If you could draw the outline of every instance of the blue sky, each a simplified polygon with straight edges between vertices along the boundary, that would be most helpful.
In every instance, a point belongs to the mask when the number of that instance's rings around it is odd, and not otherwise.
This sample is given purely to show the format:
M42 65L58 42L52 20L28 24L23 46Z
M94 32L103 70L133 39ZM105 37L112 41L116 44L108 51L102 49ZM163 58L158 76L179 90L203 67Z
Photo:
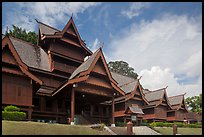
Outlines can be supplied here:
M129 63L135 70L138 74L142 76L141 82L144 87L154 90L155 89L168 86L168 94L171 95L186 93L187 96L198 95L202 90L202 24L202 3L197 2L155 2L151 3L147 2L136 2L132 3L128 2L113 2L96 3L92 2L80 3L76 2L72 3L17 3L3 2L2 7L2 32L4 33L7 25L11 29L11 25L14 24L28 30L37 31L38 26L34 19L38 19L38 20L56 28L62 30L73 13L73 18L81 36L86 42L87 45L93 52L104 43L103 50L107 61L123 60Z

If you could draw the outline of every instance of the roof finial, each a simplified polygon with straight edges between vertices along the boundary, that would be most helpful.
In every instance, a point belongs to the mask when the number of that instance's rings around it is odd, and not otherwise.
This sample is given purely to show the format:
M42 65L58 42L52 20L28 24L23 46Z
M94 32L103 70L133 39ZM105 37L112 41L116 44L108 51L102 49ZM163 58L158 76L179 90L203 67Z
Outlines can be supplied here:
M104 42L102 42L101 46L101 50L104 46Z
M73 11L71 17L72 19L73 17Z
M138 80L139 80L143 77L141 75Z
M165 88L166 90L168 88L168 84Z
M35 19L38 24L40 22L36 19Z

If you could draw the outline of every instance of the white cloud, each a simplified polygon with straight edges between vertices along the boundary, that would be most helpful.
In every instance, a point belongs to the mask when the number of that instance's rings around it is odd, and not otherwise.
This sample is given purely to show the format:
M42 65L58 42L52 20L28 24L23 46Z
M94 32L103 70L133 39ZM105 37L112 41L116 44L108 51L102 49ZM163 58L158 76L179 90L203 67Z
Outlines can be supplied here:
M153 74L152 66L158 66L161 68L168 68L172 72L168 74L177 75L183 74L189 77L199 77L199 79L202 79L202 33L202 28L200 24L202 18L190 18L184 15L182 16L166 14L159 18L155 19L151 21L141 21L140 23L131 25L129 28L125 28L123 33L119 35L113 35L110 43L111 51L115 51L113 52L107 53L110 60L122 60L128 62L131 67L135 68L135 72L141 72L147 69L151 70ZM202 83L202 80L201 80L197 82L196 80L197 84L189 84L185 86L185 91L190 91L194 94L203 90L198 82ZM171 84L166 83L169 87L174 86L171 88L177 88L181 86L177 83L176 78L172 78L176 83L171 85ZM168 75L164 75L167 79ZM158 82L162 82L157 80L156 80ZM174 92L173 90L169 92ZM158 76L159 79L159 73Z
M150 5L150 3L148 2L133 2L135 3L130 3L130 5L129 9L125 10L122 11L121 14L128 17L130 19L136 16L139 16L142 12L142 10L149 7Z
M98 39L97 37L92 44L91 43L90 49L93 53L94 52L99 49L99 48L101 45L99 40Z
M168 86L167 90L167 94L168 96L172 96L186 93L185 97L187 97L197 95L201 93L202 86L202 82L200 78L195 84L186 84L188 85L179 84L177 81L177 79L174 74L169 68L162 69L158 66L154 66L149 70L145 69L140 72L139 75L143 77L141 79L140 81L143 87L148 89L153 90L159 89Z
M11 26L11 24L15 24L16 25L24 28L27 30L34 30L36 23L34 19L38 19L38 20L55 27L60 24L64 24L68 21L69 17L73 14L76 18L78 13L82 13L87 9L94 6L98 5L101 3L89 2L19 2L14 4L16 4L16 13L11 12L7 12L6 15L7 19L6 24L7 26ZM30 23L29 25L27 24Z

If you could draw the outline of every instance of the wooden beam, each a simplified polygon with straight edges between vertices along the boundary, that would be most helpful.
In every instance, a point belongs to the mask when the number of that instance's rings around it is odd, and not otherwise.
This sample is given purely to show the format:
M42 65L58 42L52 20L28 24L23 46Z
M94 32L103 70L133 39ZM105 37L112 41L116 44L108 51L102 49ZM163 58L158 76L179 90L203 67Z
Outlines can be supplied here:
M115 113L115 104L114 97L113 95L112 102L112 124L115 124L114 111Z
M73 87L72 86L71 99L71 120L70 121L72 125L74 121L75 105L75 92Z

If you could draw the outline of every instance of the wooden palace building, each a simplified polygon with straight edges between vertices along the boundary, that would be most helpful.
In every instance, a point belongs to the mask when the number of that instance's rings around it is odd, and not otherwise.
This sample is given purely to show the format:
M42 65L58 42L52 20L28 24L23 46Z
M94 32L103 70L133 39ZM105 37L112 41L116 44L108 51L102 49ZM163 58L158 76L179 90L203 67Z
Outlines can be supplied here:
M85 43L81 38L72 18L72 16L62 31L52 27L41 22L37 21L39 27L38 32L38 38L37 45L9 36L2 36L2 109L8 105L16 105L23 111L27 113L27 120L43 120L47 121L51 120L60 123L67 123L74 124L75 117L78 118L78 124L89 123L97 123L101 122L114 125L115 121L129 122L134 117L137 126L144 120L155 121L167 121L182 120L182 118L187 111L184 101L184 97L167 97L165 88L153 91L143 89L140 84L139 79L135 79L109 71L106 60L100 47L94 54L87 48Z

